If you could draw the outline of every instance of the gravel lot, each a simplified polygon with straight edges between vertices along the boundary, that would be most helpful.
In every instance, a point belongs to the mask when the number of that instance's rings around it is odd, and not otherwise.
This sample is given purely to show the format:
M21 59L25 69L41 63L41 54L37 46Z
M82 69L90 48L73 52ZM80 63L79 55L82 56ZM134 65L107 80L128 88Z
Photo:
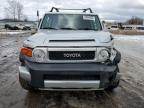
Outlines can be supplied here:
M131 41L120 39L116 39L115 42L117 49L119 49L122 54L122 60L119 66L120 66L120 70L122 74L121 82L119 87L113 92L100 91L76 92L62 92L42 91L34 93L30 93L21 88L21 87L18 80L18 67L20 64L18 57L19 55L19 51L20 47L22 47L23 40L25 40L29 34L24 35L20 34L22 35L6 35L0 36L0 108L144 108L144 42L142 41Z

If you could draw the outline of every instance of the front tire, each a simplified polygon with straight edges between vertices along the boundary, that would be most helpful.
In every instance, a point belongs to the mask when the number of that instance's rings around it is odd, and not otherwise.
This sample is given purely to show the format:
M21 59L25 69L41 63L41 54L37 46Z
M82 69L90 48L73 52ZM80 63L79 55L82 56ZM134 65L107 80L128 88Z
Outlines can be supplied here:
M112 91L119 86L120 80L121 79L116 79L112 81L110 85L106 88L106 90L111 91Z
M112 91L119 86L120 80L120 76L116 75L119 73L119 69L117 65L116 73L112 78L110 84L106 89L107 90Z

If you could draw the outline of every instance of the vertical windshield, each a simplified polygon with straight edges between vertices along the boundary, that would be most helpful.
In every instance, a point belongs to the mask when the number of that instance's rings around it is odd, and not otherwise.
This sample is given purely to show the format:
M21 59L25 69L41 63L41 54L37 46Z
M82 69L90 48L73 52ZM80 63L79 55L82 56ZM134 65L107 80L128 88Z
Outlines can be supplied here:
M98 16L94 15L88 15L72 14L49 14L45 15L45 16L42 22L40 29L55 29L59 30L63 29L68 30L102 30L102 29Z

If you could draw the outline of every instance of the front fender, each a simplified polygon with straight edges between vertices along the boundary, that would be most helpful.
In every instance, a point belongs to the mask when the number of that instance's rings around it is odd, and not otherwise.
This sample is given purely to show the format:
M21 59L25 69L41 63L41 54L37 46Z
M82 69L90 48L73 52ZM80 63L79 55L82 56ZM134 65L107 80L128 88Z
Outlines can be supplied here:
M121 54L118 50L114 49L116 51L116 55L113 61L113 64L117 64L120 63L121 59Z

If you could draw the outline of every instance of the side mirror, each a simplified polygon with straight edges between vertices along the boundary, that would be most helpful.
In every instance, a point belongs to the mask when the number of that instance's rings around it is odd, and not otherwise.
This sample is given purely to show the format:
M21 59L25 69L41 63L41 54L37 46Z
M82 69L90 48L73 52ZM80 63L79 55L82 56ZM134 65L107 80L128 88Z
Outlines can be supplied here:
M111 40L114 40L113 36L111 35L110 34Z

